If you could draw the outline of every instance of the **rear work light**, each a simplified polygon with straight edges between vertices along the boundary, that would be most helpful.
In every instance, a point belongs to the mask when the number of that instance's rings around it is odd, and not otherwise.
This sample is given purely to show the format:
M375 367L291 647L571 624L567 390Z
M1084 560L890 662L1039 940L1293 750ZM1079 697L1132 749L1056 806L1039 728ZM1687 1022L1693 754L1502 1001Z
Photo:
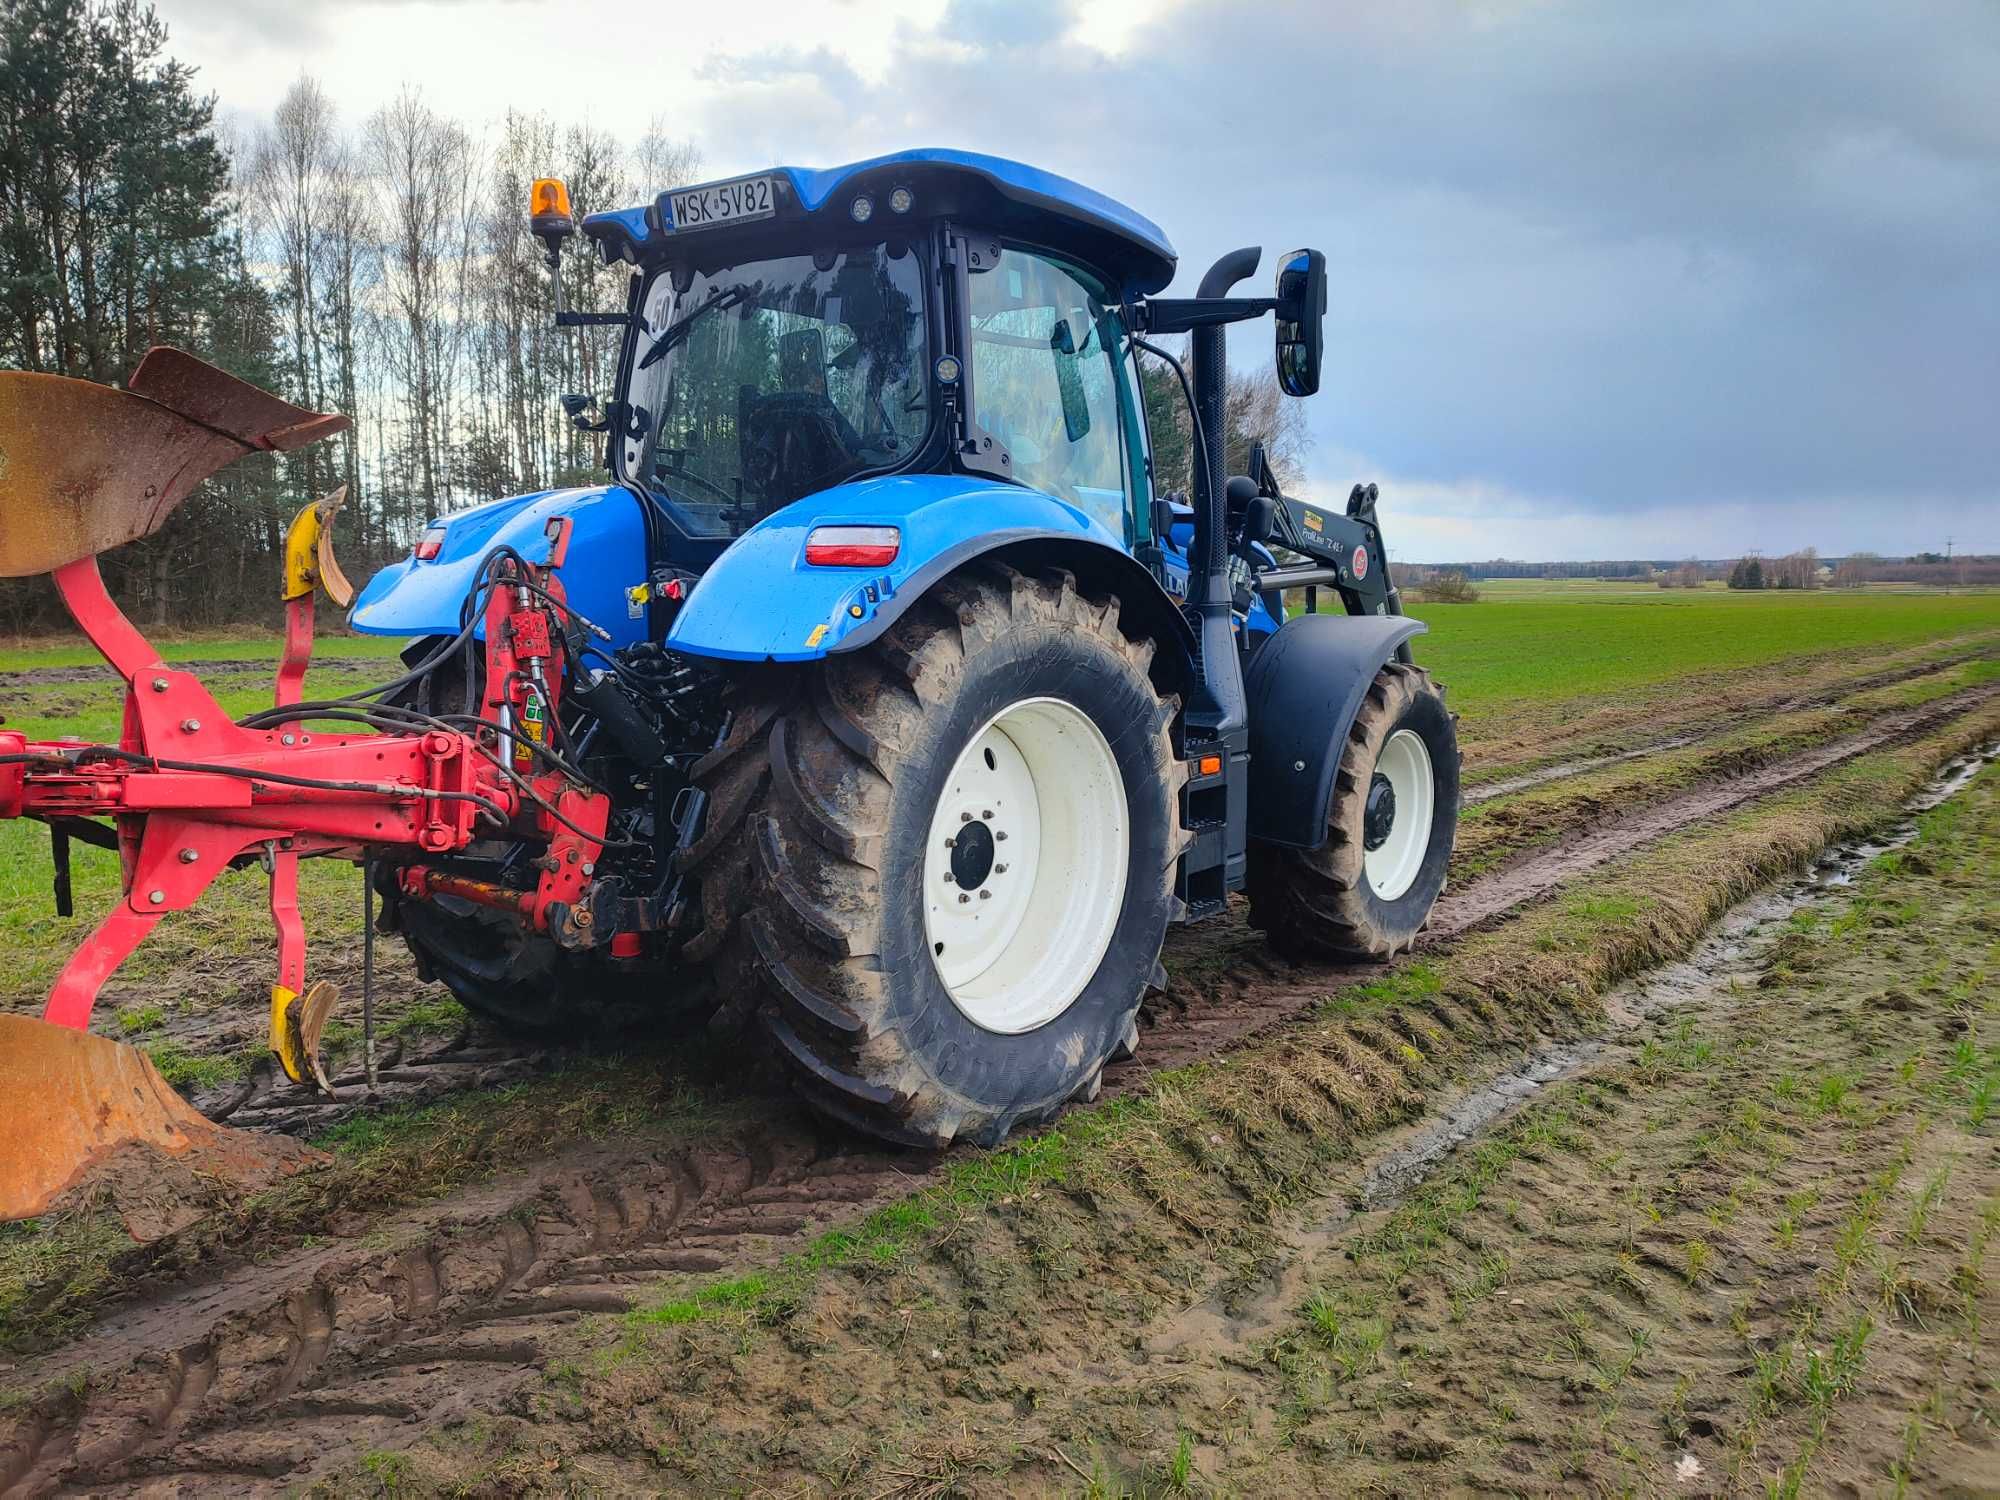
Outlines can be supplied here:
M900 546L900 532L896 526L817 526L808 535L805 552L806 563L817 566L872 567L884 566L896 560Z
M416 561L431 561L437 558L440 553L446 532L444 526L433 526L425 531L420 537L413 548L413 555Z

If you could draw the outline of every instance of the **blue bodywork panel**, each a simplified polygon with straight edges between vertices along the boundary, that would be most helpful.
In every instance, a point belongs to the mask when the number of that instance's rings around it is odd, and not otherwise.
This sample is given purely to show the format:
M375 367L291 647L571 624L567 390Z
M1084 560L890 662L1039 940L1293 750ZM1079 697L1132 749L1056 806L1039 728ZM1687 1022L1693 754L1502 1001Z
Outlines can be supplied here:
M1040 492L965 475L912 474L864 479L813 495L773 514L732 544L709 566L670 630L667 644L689 654L729 660L799 662L862 645L879 633L877 620L889 602L923 590L971 557L1011 542L1054 538L1104 548L1130 558L1124 544L1088 513ZM349 615L350 627L362 633L410 637L454 634L480 561L497 545L509 545L531 562L547 561L547 521L563 515L573 519L572 541L560 575L572 605L611 635L613 649L646 639L646 624L626 591L647 580L645 527L638 496L618 485L551 491L494 501L440 518L441 552L430 562L407 558L382 569L364 586ZM816 525L896 525L902 535L896 560L882 568L826 567L805 563L805 538ZM1184 596L1190 527L1179 523L1163 545L1170 592ZM1266 635L1280 626L1259 597L1243 628Z
M821 492L775 512L734 543L704 574L669 631L667 645L689 654L734 660L798 662L861 645L878 633L873 623L890 599L922 591L964 560L1010 541L1054 536L1127 554L1122 541L1081 510L1037 491L962 475L912 474L864 479ZM805 563L806 536L816 525L893 525L901 529L900 551L885 568L825 567Z
M378 572L362 590L349 615L349 626L359 632L394 636L455 635L460 629L460 610L482 559L497 545L508 544L531 563L547 562L550 544L545 529L550 519L566 515L573 520L572 538L560 576L572 606L612 635L614 647L632 645L645 638L645 620L632 614L626 591L647 581L646 538L640 499L622 486L610 485L558 490L497 500L440 519L443 539L438 557L424 563L409 557Z
M1005 158L946 148L916 148L830 168L779 167L771 173L789 180L800 207L812 215L831 205L845 212L845 186L864 178L896 179L899 169L910 176L957 176L972 180L1013 210L1042 219L1049 230L1048 241L1053 248L1064 249L1064 225L1086 231L1105 246L1095 258L1123 277L1127 291L1142 296L1160 291L1173 279L1177 254L1160 227L1128 206L1068 178ZM583 222L584 233L599 244L607 258L638 261L675 240L671 193L666 193L653 206L588 215ZM923 214L921 195L917 215Z

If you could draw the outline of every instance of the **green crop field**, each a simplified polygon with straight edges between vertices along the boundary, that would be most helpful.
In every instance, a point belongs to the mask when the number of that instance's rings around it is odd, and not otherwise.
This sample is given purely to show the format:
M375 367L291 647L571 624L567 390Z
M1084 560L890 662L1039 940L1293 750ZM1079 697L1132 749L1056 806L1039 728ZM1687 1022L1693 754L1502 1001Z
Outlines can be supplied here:
M1485 711L1494 706L1614 693L1703 673L1830 653L1863 654L2000 631L2000 591L1945 594L1882 590L1785 592L1678 591L1614 583L1505 581L1479 585L1483 596L1477 604L1415 604L1408 610L1431 628L1416 646L1418 659L1451 688L1457 705L1465 711Z

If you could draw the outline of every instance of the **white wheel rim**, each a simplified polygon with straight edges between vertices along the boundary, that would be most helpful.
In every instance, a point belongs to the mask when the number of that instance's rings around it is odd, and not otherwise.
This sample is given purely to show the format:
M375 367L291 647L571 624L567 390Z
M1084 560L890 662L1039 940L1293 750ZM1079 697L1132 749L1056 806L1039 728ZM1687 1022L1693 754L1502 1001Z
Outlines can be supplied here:
M1066 1011L1093 977L1110 944L1123 904L1128 872L1129 817L1123 782L1109 742L1088 715L1063 700L1031 697L1009 706L984 724L955 762L935 810L923 862L925 930L934 966L954 1004L974 1023L994 1033L1017 1034L1045 1025Z
M1364 863L1368 882L1379 900L1394 901L1410 890L1421 870L1430 841L1435 807L1435 791L1431 760L1421 736L1404 728L1393 733L1382 747L1374 771L1387 780L1394 799L1394 814L1387 834L1378 846L1365 852Z

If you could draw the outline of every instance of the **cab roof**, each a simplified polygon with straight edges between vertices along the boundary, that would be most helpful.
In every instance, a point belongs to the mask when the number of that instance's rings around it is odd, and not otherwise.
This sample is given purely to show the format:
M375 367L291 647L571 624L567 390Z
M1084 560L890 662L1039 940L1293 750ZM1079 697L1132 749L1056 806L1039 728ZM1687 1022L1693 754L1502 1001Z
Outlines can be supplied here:
M821 214L845 226L853 199L866 191L886 219L885 197L898 185L914 194L912 217L928 221L945 216L1064 252L1117 278L1123 292L1139 296L1159 292L1173 279L1177 254L1159 226L1130 208L1073 180L1009 159L944 148L917 148L829 168L779 167L766 174L779 179L779 223L816 219ZM672 200L690 187L664 193L646 207L589 215L581 226L608 262L651 260L688 235L705 244L770 235L772 220L677 231Z

